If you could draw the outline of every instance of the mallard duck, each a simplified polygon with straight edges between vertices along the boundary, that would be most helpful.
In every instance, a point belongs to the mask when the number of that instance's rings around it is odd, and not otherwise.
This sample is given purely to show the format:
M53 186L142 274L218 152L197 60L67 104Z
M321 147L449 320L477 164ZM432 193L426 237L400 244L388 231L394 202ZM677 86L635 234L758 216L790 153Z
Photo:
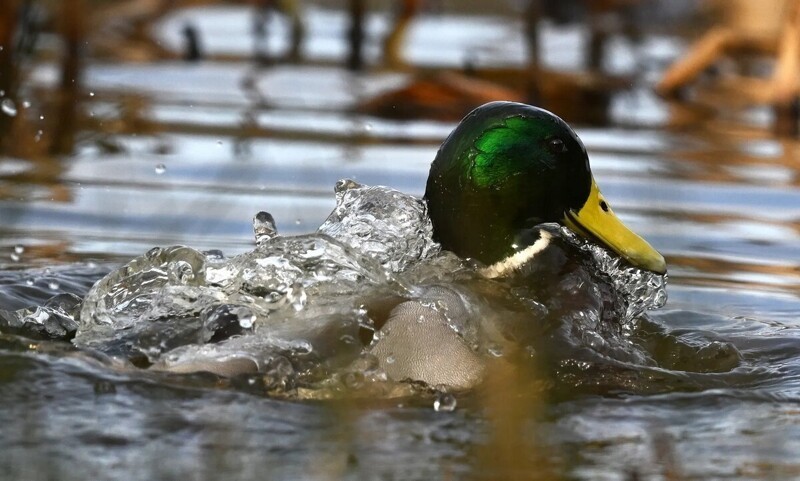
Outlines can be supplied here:
M554 243L554 235L541 223L557 223L612 250L636 267L661 274L667 272L664 258L644 240L625 227L614 214L592 177L585 147L572 129L561 119L548 111L525 104L509 102L492 102L477 108L463 120L443 143L432 163L424 198L433 227L433 237L445 249L483 264L476 282L457 286L443 280L438 284L417 286L413 297L380 299L369 310L379 335L363 339L367 351L376 357L387 376L394 381L411 380L461 389L473 387L482 380L488 360L463 333L472 317L496 317L496 321L482 322L479 335L471 337L500 348L509 344L506 334L517 322L524 332L514 338L537 336L527 327L530 311L514 313L508 306L491 305L490 313L478 314L471 301L477 292L483 301L497 299L497 278L522 277L521 283L537 269L530 266L547 262L545 253ZM259 368L253 363L206 361L199 359L183 365L173 366L168 370L183 372L206 370L226 376ZM560 265L549 273L564 272Z
M481 106L465 117L441 146L432 164L424 196L434 228L434 237L444 248L461 256L475 259L486 265L481 274L489 278L507 277L530 267L536 256L546 249L552 237L548 231L535 227L543 223L557 223L612 250L635 267L661 274L667 272L664 257L619 220L601 193L591 173L586 149L574 131L559 117L543 109L514 102L493 102ZM417 299L401 303L390 312L383 329L390 333L380 338L371 349L389 376L396 380L410 379L459 388L470 388L482 378L485 363L447 323L447 315L424 300ZM463 301L456 290L438 288L430 296L448 311L463 311Z

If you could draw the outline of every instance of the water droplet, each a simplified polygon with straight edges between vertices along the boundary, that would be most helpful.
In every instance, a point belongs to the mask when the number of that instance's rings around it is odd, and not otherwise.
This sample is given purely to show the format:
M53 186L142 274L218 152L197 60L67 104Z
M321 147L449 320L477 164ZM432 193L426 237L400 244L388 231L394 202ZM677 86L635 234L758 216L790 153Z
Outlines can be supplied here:
M439 393L434 401L433 406L435 411L440 412L450 412L454 411L457 405L456 397L449 393Z
M241 335L253 327L257 317L253 310L246 306L223 304L210 307L202 311L200 317L202 323L201 342L218 342L231 337Z
M355 343L355 338L349 334L345 334L340 337L340 341L344 343L345 344L351 344Z
M40 141L43 134L43 132L40 128L37 132L34 137L34 141L38 143Z
M503 351L501 347L496 345L492 345L487 348L487 351L491 356L496 357L502 357L503 355Z
M223 260L225 257L224 252L218 249L210 249L212 250L203 251L203 254L210 260Z
M420 315L417 320L417 323L423 323L425 319L425 317L424 315Z
M372 129L372 125L369 123L365 123L363 126L365 132L370 132Z
M44 115L40 115L39 118L39 120L44 120L45 118L45 116Z
M14 247L14 251L15 253L20 255L24 253L25 249L26 248L22 245L17 245Z
M341 179L336 182L334 188L334 192L337 193L343 192L345 191L362 187L360 184L351 179Z
M48 282L48 288L52 290L58 290L60 286L60 285L57 281L53 280L52 280Z
M375 331L375 324L373 320L369 317L367 309L362 306L356 309L354 313L360 327L371 331Z
M23 317L22 322L25 323L30 323L43 324L50 318L50 314L45 308L41 307L36 307L35 311Z
M26 100L22 102L22 107L26 109L30 108L31 106L31 102Z
M256 320L256 316L254 312L248 308L244 307L237 308L236 314L238 315L238 321L240 326L244 329L248 329L252 328Z
M395 361L396 363L396 358L392 355L389 355L385 360L386 363L389 364L393 364Z
M158 163L155 168L155 172L157 175L161 175L165 173L167 169L166 168L165 164L161 163Z
M361 388L364 384L365 380L364 374L360 372L348 372L342 377L342 381L345 386L350 389L357 389Z
M314 349L312 344L305 340L303 340L295 343L294 352L300 355L306 355L312 353Z
M277 235L277 228L273 217L269 212L261 211L255 215L253 222L253 226L255 237L256 245L261 245Z
M14 252L12 254L11 252L10 259L14 262L19 262L21 258L21 257L18 253Z
M15 104L12 99L7 98L0 101L0 110L8 116L13 117L17 115L17 109Z
M92 97L96 96L95 95L95 93L93 92L89 92L89 96Z
M663 289L659 289L656 293L653 302L653 308L657 309L663 307L666 305L667 299L667 291Z
M186 284L195 279L195 274L191 264L189 262L180 260L168 263L168 274L170 281L180 284Z
M301 223L301 219L297 218L295 221L295 225L300 225Z
M263 378L265 387L269 391L291 389L295 378L295 371L290 361L284 357L280 356L276 356L275 358L271 359L269 363Z
M27 278L26 281L26 285L31 286L33 286L35 282L36 281L32 278Z
M371 354L363 354L362 356L354 361L351 366L351 369L357 371L372 375L380 370L380 363L377 357Z
M295 311L299 311L303 309L307 303L307 295L301 283L294 283L291 288L286 295L287 301L291 304Z

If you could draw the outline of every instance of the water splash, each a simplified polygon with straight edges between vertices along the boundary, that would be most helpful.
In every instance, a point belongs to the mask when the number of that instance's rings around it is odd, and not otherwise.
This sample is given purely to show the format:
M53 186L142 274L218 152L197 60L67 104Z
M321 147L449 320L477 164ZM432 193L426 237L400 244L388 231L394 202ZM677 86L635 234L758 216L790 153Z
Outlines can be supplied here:
M146 313L153 310L160 295L160 289L168 287L172 281L184 286L200 287L205 281L206 258L203 254L191 248L183 246L175 246L167 248L154 248L108 275L96 283L86 296L81 313L81 331L85 332L97 326L107 325L116 330L129 328ZM163 312L168 316L171 312Z
M247 306L228 304L221 304L208 307L201 312L200 318L202 326L200 340L200 342L204 343L226 339L234 335L241 335L251 332L257 317L255 312L251 308Z
M270 213L262 211L253 216L253 227L256 245L261 245L278 235L278 233L274 218Z
M433 226L427 214L427 206L422 200L389 188L380 186L371 187L361 185L349 178L336 182L335 193L337 204L333 211L319 228L317 232L329 235L363 254L371 257L394 272L402 271L412 264L431 257L440 251L440 245L433 240Z
M625 302L625 310L622 321L624 323L629 323L646 311L662 308L666 304L667 298L667 274L662 275L639 269L628 264L620 257L611 253L606 249L592 242L579 237L566 227L560 227L560 233L562 237L582 251L590 255L599 271L603 273L612 283L617 293Z
M3 332L16 333L39 339L68 340L74 336L78 327L76 319L81 306L81 298L73 294L64 293L54 296L41 306L20 309L12 311L0 310L0 328Z
M364 322L364 313L357 299L374 289L384 289L403 294L403 288L394 281L387 267L340 241L322 233L291 237L279 237L271 215L263 211L256 216L254 226L258 246L252 251L228 259L219 251L203 253L187 247L156 248L112 272L93 286L84 302L75 344L132 357L142 355L158 368L187 372L194 368L212 370L243 362L263 368L266 358L278 354L285 355L294 362L309 362L313 357L324 364L342 352L359 353L358 332Z
M286 295L287 300L291 305L295 311L299 311L303 309L308 301L308 297L301 282L298 282L293 284L289 290Z
M625 323L648 308L660 307L665 297L662 278L622 265L616 257L562 229L555 234L587 255L592 264L559 279L553 290L556 300L517 295L513 284L481 278L478 266L441 250L432 239L432 227L424 201L385 187L367 187L346 179L336 185L337 206L315 234L281 237L269 212L259 212L254 219L255 249L227 259L220 251L200 252L187 247L156 248L116 270L94 285L84 301L74 343L134 358L142 355L153 368L182 372L208 370L224 375L248 370L275 371L273 380L248 376L247 387L269 390L327 379L336 387L361 391L369 384L387 382L386 373L359 371L355 361L364 356L389 332L389 326L378 330L365 303L372 297L417 300L436 320L426 322L444 322L475 354L483 358L516 358L515 350L500 337L522 338L520 349L535 345L527 338L539 338L542 325L568 326L568 343L609 354L626 347L612 338L620 316ZM622 295L624 302L605 302L610 286ZM396 364L398 358L389 351L376 366ZM454 397L439 400L441 411L455 408ZM599 274L605 280L603 290L593 284ZM573 307L562 300L586 299ZM473 291L481 282L488 296Z

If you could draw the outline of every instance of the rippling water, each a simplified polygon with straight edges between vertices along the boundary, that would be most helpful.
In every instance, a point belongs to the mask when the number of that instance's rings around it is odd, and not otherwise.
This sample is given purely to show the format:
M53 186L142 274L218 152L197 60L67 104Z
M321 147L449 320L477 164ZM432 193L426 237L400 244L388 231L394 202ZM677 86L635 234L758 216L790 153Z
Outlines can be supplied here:
M35 332L0 327L0 468L11 479L156 479L172 477L274 479L426 479L466 475L531 475L588 479L688 479L791 479L800 476L800 197L800 143L774 139L763 130L769 115L759 110L685 122L677 107L663 104L641 86L612 100L612 121L605 127L576 126L588 149L597 181L624 221L666 255L670 272L667 307L649 313L631 337L657 364L645 367L566 364L553 367L564 383L547 394L520 379L498 377L486 389L458 396L454 412L436 412L432 395L358 401L300 402L265 397L263 388L203 374L182 375L110 368L106 358L93 359L57 338L70 329L69 316L96 280L153 247L183 244L199 250L218 249L231 256L253 250L252 217L261 210L273 214L283 235L313 232L336 205L332 187L341 177L421 195L431 158L454 124L429 121L396 122L349 113L358 101L404 81L406 74L351 74L323 64L257 69L243 61L201 63L93 64L88 67L86 109L100 123L82 137L76 155L56 161L0 158L0 320L13 311L47 306L64 314ZM409 52L415 62L439 61L473 42L517 34L513 27L494 20L482 23L474 40L452 33L440 52L418 48L441 24L422 25ZM652 38L635 52L617 44L620 70L657 63L668 39ZM217 18L222 32L209 38L211 51L234 54L247 42L228 33L243 17L235 9ZM308 47L311 57L334 58L340 51L321 41ZM33 73L38 86L54 81L54 68L42 64ZM575 32L551 31L547 38L556 45L573 45ZM170 34L183 16L164 21L164 42L175 44ZM338 25L321 11L311 18L326 35L325 24ZM459 19L441 20L458 33ZM513 48L501 62L519 61Z

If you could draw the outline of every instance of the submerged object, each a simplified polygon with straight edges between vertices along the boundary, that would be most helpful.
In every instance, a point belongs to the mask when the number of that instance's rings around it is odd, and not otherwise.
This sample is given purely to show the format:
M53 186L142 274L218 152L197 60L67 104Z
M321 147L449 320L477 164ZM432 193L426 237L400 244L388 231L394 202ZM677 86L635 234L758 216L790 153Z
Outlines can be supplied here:
M585 149L570 127L550 112L519 103L492 102L471 112L445 141L432 164L424 200L383 187L369 187L345 180L336 185L337 206L315 233L291 237L279 236L271 215L263 211L254 218L255 250L228 259L218 252L202 253L188 247L156 248L106 276L84 298L74 344L93 349L134 366L179 373L209 371L225 377L263 375L270 378L268 392L325 385L356 369L358 376L343 383L361 385L359 378L401 384L406 381L451 389L468 389L481 382L491 361L511 364L536 352L565 353L587 349L625 361L648 362L621 334L622 326L643 311L664 304L664 258L616 219L592 178ZM612 256L594 242L616 253Z

